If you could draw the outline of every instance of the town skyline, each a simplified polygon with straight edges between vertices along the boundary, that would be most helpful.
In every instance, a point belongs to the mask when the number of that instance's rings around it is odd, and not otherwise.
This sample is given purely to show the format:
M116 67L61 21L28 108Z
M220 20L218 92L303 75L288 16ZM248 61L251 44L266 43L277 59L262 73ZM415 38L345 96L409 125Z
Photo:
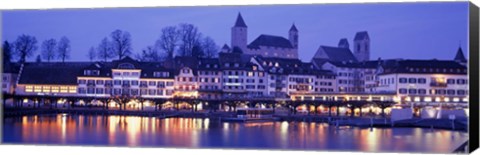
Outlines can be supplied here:
M71 40L71 57L68 61L88 61L86 55L90 47L97 47L103 37L108 37L111 31L118 29L130 32L132 37L133 56L149 45L153 45L158 38L163 27L177 25L181 23L190 23L198 27L200 32L207 36L211 37L220 48L225 44L230 45L230 30L235 21L237 14L241 13L248 27L248 44L262 34L287 37L289 29L294 22L299 31L299 58L303 61L309 62L320 45L337 46L339 39L346 38L352 46L354 34L360 31L368 31L371 38L371 60L376 60L379 56L383 59L401 58L408 59L431 59L452 60L460 46L468 58L467 37L467 18L459 18L467 15L466 7L468 3L462 3L410 4L396 4L380 3L378 4L367 4L359 6L354 4L335 4L276 6L267 5L262 6L178 7L138 8L90 9L71 9L4 11L3 19L4 23L2 41L14 41L18 35L25 34L37 37L39 48L42 41L52 38L58 39L64 35ZM39 49L26 61L35 61L35 56L41 53ZM384 11L388 16L375 16L379 11ZM171 13L182 12L172 17L168 17ZM383 20L386 24L371 24ZM451 11L445 14L441 14L446 9ZM319 15L318 20L312 19L315 15ZM124 17L115 20L114 16ZM256 14L261 10L265 12L261 14ZM83 29L92 32L86 34ZM301 7L302 11L294 11ZM363 10L370 10L367 12L360 12ZM419 32L424 35L418 37ZM71 30L76 28L81 31ZM426 54L416 55L421 52ZM15 20L20 18L25 20Z

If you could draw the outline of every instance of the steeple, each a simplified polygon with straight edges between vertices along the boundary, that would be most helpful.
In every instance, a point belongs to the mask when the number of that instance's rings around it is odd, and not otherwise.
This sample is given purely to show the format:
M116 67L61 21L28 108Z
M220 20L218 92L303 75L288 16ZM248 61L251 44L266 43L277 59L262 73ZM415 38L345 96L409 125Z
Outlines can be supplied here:
M247 26L244 21L240 13L239 12L234 26L235 27L247 27Z
M463 63L467 62L466 58L465 57L461 48L460 46L458 49L455 57L454 60L458 62Z
M293 23L289 31L292 32L293 31L294 32L298 32L298 31L294 23Z
M338 46L340 48L345 48L349 49L349 44L347 39L345 38L343 38L339 41Z

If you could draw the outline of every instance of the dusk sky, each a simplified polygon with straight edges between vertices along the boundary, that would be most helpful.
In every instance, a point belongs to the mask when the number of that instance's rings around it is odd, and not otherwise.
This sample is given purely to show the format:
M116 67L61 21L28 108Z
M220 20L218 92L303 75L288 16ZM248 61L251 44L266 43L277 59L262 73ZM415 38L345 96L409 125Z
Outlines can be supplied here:
M47 39L54 38L58 40L63 36L67 36L71 41L71 61L88 61L86 54L91 46L97 47L102 38L107 36L116 29L129 31L132 36L133 53L139 52L147 46L153 45L158 38L163 27L185 23L190 23L196 25L201 33L214 39L219 47L226 43L230 46L231 29L240 11L248 27L248 44L261 34L267 34L281 36L288 38L288 31L294 22L299 31L299 57L304 61L310 61L320 45L337 46L338 41L342 38L347 38L352 49L354 34L359 31L368 31L371 41L371 59L376 60L379 56L383 59L392 58L421 59L453 59L459 46L463 49L465 55L468 56L468 2L445 2L441 3L398 3L353 4L277 5L249 6L174 7L140 8L110 8L78 9L30 10L18 10L2 11L2 40L14 41L21 34L28 34L37 37L39 47L34 56L27 60L33 61L40 52L40 44Z

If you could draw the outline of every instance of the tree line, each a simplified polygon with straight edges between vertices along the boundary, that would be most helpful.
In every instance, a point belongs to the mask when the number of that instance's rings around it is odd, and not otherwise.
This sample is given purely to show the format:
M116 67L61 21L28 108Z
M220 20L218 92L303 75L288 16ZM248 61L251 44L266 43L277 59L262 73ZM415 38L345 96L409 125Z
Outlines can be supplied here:
M197 27L191 24L184 23L177 25L164 27L161 31L158 39L153 44L143 48L140 52L133 55L132 48L132 37L128 31L116 30L110 33L109 37L104 37L97 46L91 46L86 55L90 61L98 60L103 61L107 61L111 59L121 59L127 56L133 56L141 61L148 62L154 62L170 60L177 56L189 56L207 58L212 58L217 56L219 48L211 38L202 34ZM13 42L4 41L2 46L3 56L3 62L7 63L18 59L18 62L22 63L26 62L26 59L34 56L38 48L37 39L33 36L22 34ZM57 41L55 38L44 40L40 46L40 54L37 55L36 61L40 62L45 59L48 63L53 60L60 60L63 62L70 58L70 50L71 52L70 40L64 36Z

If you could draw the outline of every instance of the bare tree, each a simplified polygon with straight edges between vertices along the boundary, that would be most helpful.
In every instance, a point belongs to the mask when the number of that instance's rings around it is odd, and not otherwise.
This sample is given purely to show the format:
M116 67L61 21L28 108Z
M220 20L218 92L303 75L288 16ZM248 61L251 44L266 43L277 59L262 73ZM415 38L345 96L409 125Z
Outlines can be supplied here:
M70 53L70 40L66 37L65 36L61 38L58 44L58 56L61 60L62 58L62 62L65 62L65 59L69 59Z
M166 59L169 60L173 59L175 50L177 46L177 44L179 40L179 32L175 26L169 26L164 28L163 28L159 39L156 41L155 46L159 47L162 50L166 52Z
M213 40L209 37L204 37L206 38L202 39L201 47L202 47L204 53L204 57L209 58L213 58L217 56L219 48Z
M97 48L97 55L99 59L103 59L106 63L106 61L114 56L112 52L112 48L109 39L105 37L100 43Z
M41 56L49 62L51 62L49 61L55 58L55 57L57 45L57 41L54 39L50 39L43 41L43 42L41 46Z
M179 33L181 42L179 46L179 55L182 56L193 56L192 53L194 46L198 44L201 37L201 34L195 26L191 24L180 24L179 27Z
M162 60L161 56L159 54L157 49L151 46L146 47L148 48L143 49L141 53L136 55L136 58L143 62L158 62Z
M88 54L87 55L87 56L91 62L92 61L96 58L96 52L94 47L91 47L89 50Z
M111 36L112 42L111 41L113 51L114 51L115 56L118 56L120 60L121 59L125 56L127 56L131 54L131 37L129 32L120 30L116 30L112 32L110 36Z
M26 58L33 56L38 47L37 46L37 41L35 37L23 34L18 37L14 44L15 50L15 54L19 56L19 62L24 63L26 60Z

